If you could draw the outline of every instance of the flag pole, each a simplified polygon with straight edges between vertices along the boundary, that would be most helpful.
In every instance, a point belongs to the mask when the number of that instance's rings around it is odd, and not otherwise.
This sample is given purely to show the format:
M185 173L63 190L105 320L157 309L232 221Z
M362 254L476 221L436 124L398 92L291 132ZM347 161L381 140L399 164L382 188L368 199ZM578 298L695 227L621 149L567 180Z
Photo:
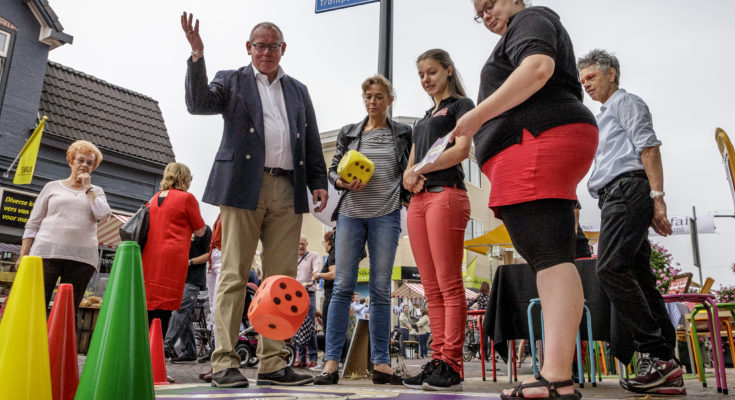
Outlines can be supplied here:
M29 137L24 144L24 145L18 153L13 161L6 171L3 172L3 178L7 179L9 177L9 173L10 171L16 164L23 152L23 148L25 148L25 145L29 142L32 137L33 139L33 132ZM44 121L48 119L46 115L44 115L37 125ZM35 130L34 128L34 132L35 134Z

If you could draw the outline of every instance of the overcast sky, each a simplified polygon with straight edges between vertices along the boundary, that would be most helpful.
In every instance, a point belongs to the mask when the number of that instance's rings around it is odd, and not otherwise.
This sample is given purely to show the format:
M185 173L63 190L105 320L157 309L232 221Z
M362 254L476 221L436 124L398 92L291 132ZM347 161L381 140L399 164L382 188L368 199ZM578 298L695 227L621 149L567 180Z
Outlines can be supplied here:
M315 15L315 0L198 0L121 1L97 0L50 0L50 4L75 42L50 52L49 59L109 82L148 95L159 102L177 159L191 167L194 176L191 191L200 199L221 136L222 122L220 116L192 116L187 113L184 102L184 77L190 48L180 27L179 17L184 9L198 16L210 80L219 69L236 69L251 62L244 48L253 24L266 20L277 23L284 32L287 48L281 63L287 73L308 85L315 107L320 131L332 130L361 119L365 114L360 95L360 85L364 78L377 72L379 3L374 3ZM713 134L718 125L735 137L735 80L731 69L735 62L733 49L735 4L732 0L667 1L613 0L535 0L532 4L552 7L560 16L572 39L577 57L598 46L615 53L621 61L621 87L644 98L652 112L655 130L664 144L661 148L664 166L666 199L670 215L690 215L694 205L699 213L733 214L733 203ZM393 115L421 116L432 103L421 88L415 66L415 58L428 48L443 47L453 57L470 98L476 99L480 70L499 38L472 20L474 13L471 0L394 0L394 56L393 79L397 96ZM735 221L731 218L716 218L718 234L699 235L704 275L716 278L715 286L735 283L735 276L730 269L735 260ZM668 248L684 269L693 271L689 235L652 239ZM581 223L600 223L596 201L586 192L586 177L577 191L583 207ZM217 208L202 204L203 213L209 224L216 218ZM585 96L585 103L596 115L600 106Z

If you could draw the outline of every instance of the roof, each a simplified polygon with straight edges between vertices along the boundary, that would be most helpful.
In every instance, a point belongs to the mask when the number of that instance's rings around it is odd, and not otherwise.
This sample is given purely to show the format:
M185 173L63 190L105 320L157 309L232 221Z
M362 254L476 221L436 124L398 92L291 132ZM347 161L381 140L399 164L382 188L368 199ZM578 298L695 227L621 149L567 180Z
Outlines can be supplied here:
M163 165L173 162L175 158L159 105L154 99L53 62L48 62L42 92L39 111L42 115L49 116L43 133L71 140L89 140L105 151L140 159Z
M72 36L63 32L64 29L60 22L58 17L49 4L47 0L25 0L24 2L29 6L37 20L41 26L41 33L39 40L49 45L51 50L65 44L70 44L74 41Z

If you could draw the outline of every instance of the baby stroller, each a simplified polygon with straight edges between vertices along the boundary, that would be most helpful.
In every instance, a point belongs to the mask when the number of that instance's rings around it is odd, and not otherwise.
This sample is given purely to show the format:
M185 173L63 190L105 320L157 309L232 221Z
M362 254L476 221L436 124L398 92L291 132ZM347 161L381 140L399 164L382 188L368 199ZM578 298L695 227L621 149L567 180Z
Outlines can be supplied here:
M246 299L242 322L244 328L239 334L237 345L236 343L235 351L241 359L240 367L244 368L249 366L253 367L257 365L259 361L256 353L258 342L258 334L254 329L248 320L247 313L250 303L257 290L257 286L252 283L248 283ZM286 342L285 352L282 356L290 368L295 359L295 351L289 339Z

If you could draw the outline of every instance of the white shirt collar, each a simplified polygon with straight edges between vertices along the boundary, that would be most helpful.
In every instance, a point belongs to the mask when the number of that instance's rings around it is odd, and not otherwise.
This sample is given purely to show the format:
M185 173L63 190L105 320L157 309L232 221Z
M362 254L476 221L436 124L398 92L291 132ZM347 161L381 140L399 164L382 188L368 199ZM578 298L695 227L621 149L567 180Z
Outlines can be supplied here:
M280 65L278 66L276 78L272 81L274 82L269 82L267 75L264 74L259 71L253 64L252 67L255 73L255 75L256 79L260 80L266 84L268 86L269 86L278 82L285 74L283 69Z

